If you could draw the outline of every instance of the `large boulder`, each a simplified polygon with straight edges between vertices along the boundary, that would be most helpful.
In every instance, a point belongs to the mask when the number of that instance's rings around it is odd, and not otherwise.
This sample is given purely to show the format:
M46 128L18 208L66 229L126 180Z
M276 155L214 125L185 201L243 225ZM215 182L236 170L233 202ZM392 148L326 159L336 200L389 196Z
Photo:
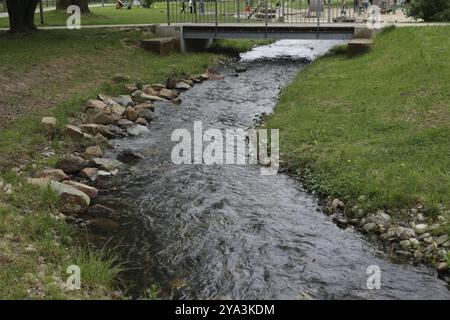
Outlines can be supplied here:
M83 158L88 160L94 158L99 158L103 156L103 151L100 146L96 145L97 146L91 146L87 148L86 148L85 152L81 155Z
M126 114L126 118L129 120L135 122L138 117L138 113L133 107L129 106L130 107L127 107L125 112Z
M137 136L143 134L148 133L151 131L145 126L143 126L141 125L136 124L132 126L127 128L127 132L131 135L133 136Z
M145 158L137 152L130 149L124 149L126 150L122 150L117 156L117 160L118 160L124 163L133 163L143 159Z
M47 179L57 181L59 182L70 178L68 176L63 170L59 169L47 169L36 172L34 176L36 178Z
M58 194L59 198L59 209L62 213L69 214L80 214L87 210L91 201L89 197L83 192L69 185L51 180L50 185L51 189Z
M158 94L158 96L163 98L166 99L171 100L177 97L178 95L175 91L168 89L161 89Z
M95 99L92 99L88 101L86 105L86 109L94 109L99 111L103 111L107 110L107 106L103 101Z
M118 168L122 166L122 162L119 161L115 159L105 158L94 158L93 160L92 158L92 163L97 167L103 170L109 171L113 171L113 170Z
M92 199L93 198L97 197L98 193L98 190L95 188L79 182L71 180L65 180L63 183L75 188L84 193Z
M138 112L138 117L142 118L149 122L151 122L153 119L153 113L152 111L148 109L145 109Z
M66 136L75 141L77 141L87 137L86 133L82 132L82 131L79 127L72 125L66 125L65 128L64 132Z
M66 173L71 174L76 173L82 170L86 165L86 163L84 159L80 157L71 155L58 161L55 167L62 170Z

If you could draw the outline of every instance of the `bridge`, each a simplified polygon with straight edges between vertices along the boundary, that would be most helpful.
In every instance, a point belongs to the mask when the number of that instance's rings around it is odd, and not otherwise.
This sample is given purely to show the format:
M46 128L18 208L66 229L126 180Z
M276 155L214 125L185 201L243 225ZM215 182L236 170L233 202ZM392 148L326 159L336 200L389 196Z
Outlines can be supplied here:
M324 40L335 39L348 40L354 38L357 29L366 29L366 22L371 19L372 13L364 0L167 0L167 25L177 28L182 44L182 49L207 47L215 39L237 39L241 38L254 39L320 39ZM376 4L388 0L372 0Z

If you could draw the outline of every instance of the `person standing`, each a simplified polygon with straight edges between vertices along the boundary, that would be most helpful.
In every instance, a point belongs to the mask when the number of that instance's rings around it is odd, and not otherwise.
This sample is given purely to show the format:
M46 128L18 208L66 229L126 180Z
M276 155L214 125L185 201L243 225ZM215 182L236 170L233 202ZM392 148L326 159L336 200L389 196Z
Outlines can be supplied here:
M180 14L184 14L186 13L185 8L186 10L186 5L185 0L181 0L181 9Z
M193 14L193 0L189 0L189 10L190 14Z

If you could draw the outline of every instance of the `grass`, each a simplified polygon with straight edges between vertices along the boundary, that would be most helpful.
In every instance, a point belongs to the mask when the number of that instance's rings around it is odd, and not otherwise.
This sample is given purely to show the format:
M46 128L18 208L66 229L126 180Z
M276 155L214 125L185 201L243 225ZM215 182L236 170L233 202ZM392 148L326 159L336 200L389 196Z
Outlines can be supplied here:
M363 203L367 212L379 208L410 208L419 203L424 205L429 215L439 214L450 205L450 75L450 48L449 27L431 27L427 28L401 28L385 32L375 39L373 50L368 54L351 59L341 54L342 50L337 48L335 53L319 59L303 71L292 84L283 90L275 113L266 124L271 128L280 128L281 150L287 167L302 174L308 188L320 194L345 199L350 208L360 196L365 195Z
M88 16L84 15L81 18L81 26L86 25L100 25L123 24L142 24L165 23L167 22L166 3L159 2L152 8L139 8L135 7L131 10L124 9L120 10L115 9L115 6L95 7L90 8L92 14ZM62 26L66 25L66 21L68 16L65 12L53 10L44 13L45 22L43 26ZM9 27L9 20L6 18L0 18L0 28L5 28ZM38 27L41 26L39 14L35 14L35 22Z
M68 150L68 144L59 137L49 141L40 125L40 117L51 115L57 117L60 128L72 117L78 117L86 101L100 92L111 94L123 93L123 84L115 84L110 81L112 75L119 72L129 74L131 83L161 83L170 75L178 76L202 72L224 55L210 52L185 54L175 53L165 56L154 55L138 48L135 43L144 36L141 31L98 30L62 31L52 30L30 35L13 36L0 34L0 76L0 82L5 89L0 97L3 118L0 116L0 181L0 227L0 298L5 299L87 299L116 298L112 293L118 288L117 277L122 269L115 253L110 251L97 251L82 247L78 240L80 235L77 230L63 221L56 210L58 198L49 188L41 189L26 183L26 178L42 167L54 165L58 158ZM78 265L81 269L81 290L68 291L64 285L69 276L65 269L71 265ZM42 151L49 147L56 151L54 155L44 156ZM11 109L16 117L10 119L3 116ZM11 184L12 192L6 193L3 185ZM240 50L249 49L254 42L247 42ZM227 45L238 45L238 42L231 42ZM156 291L152 290L151 297L155 297Z

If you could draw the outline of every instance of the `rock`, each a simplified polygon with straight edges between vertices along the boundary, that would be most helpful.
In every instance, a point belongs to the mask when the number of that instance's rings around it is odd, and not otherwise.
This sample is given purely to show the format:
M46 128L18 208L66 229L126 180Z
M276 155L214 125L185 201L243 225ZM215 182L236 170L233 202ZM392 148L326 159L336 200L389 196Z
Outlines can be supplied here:
M177 97L173 99L172 102L173 104L178 105L182 103L182 99L179 97Z
M396 228L389 228L386 232L381 235L381 237L385 240L394 240L396 237Z
M446 235L441 235L443 236L436 237L435 240L438 245L442 245L448 241L448 236Z
M171 100L177 97L179 95L174 91L169 89L165 89L163 88L158 92L158 96L165 99L170 100Z
M437 244L434 242L433 242L425 248L425 250L427 253L431 253L437 249Z
M376 216L384 222L384 224L388 224L389 223L391 219L390 215L385 213L384 211L380 210L378 212L377 210Z
M176 82L175 89L182 90L189 90L191 87L192 86L183 81L181 81L177 83Z
M437 264L437 269L439 272L443 272L448 270L449 266L447 262L441 262Z
M422 234L426 232L427 230L428 232L428 225L426 224L417 224L414 228L414 229L417 234Z
M123 115L125 112L126 108L118 104L114 104L111 108L111 113L114 114L115 114L119 116L123 116Z
M333 213L332 207L331 209L329 206L326 206L323 208L323 212L328 215L334 214Z
M117 159L118 160L124 163L131 163L144 159L144 157L135 151L134 151L130 149L127 149L123 150L118 154Z
M415 248L419 247L420 243L419 240L418 240L415 238L410 238L409 241L412 247Z
M106 177L113 176L117 173L116 169L110 171L108 170L98 170L97 172L97 176L102 177Z
M118 217L116 213L111 209L105 206L99 204L95 204L87 210L86 215L93 218L100 218L117 219Z
M241 73L247 71L247 68L245 66L241 65L236 65L235 67L235 71L239 73Z
M89 220L89 225L91 228L98 229L102 231L113 231L117 230L120 226L121 225L117 222L110 219L104 218L95 218L97 219L93 219Z
M445 222L446 222L446 218L444 216L440 215L437 217L437 219L440 223Z
M419 261L422 260L423 256L423 254L421 250L419 249L418 249L414 251L413 255L415 259Z
M125 91L129 94L131 94L139 89L138 88L135 84L128 84L124 85L124 87Z
M106 127L108 131L109 131L116 137L126 137L127 135L126 133L122 131L122 129L116 126L112 125L109 125Z
M102 101L96 99L92 99L88 101L86 105L86 109L94 109L98 111L102 111L103 112L107 110L107 105Z
M54 192L58 194L60 199L59 204L59 209L62 213L69 214L79 214L84 212L89 206L90 202L90 198L86 194L79 190L73 187L59 182L51 181L50 186Z
M63 183L75 188L81 191L91 198L91 199L97 197L98 193L98 190L95 188L82 183L71 180L65 180Z
M364 230L369 233L374 232L376 232L378 230L378 226L374 223L371 222L367 223L363 226L363 228Z
M64 180L69 179L68 175L62 170L60 169L46 169L35 173L34 177L37 178L42 178L52 180L59 182L63 181Z
M332 208L335 210L344 208L345 206L344 202L343 202L337 198L333 200L331 206L332 204Z
M434 239L432 236L427 237L423 238L423 242L428 243L426 244L430 244L433 243Z
M85 138L85 133L83 133L79 127L71 125L66 125L65 128L64 134L73 140L80 140L84 138Z
M76 156L70 156L60 160L57 162L55 167L62 170L66 173L71 174L76 173L82 170L86 165L86 163L84 159L80 157Z
M107 125L112 123L114 122L113 118L110 114L103 112L96 112L88 116L90 122L94 123L95 124Z
M35 185L40 187L44 187L48 186L51 180L49 179L51 178L28 178L27 181L30 184Z
M121 96L114 98L113 97L113 101L119 104L124 107L131 106L135 105L134 104L133 100L132 100L131 96L127 95L121 95Z
M149 122L151 122L153 119L153 112L151 110L145 109L143 110L142 110L138 113L138 117L142 118Z
M209 79L214 80L223 80L225 76L216 70L209 68L207 71L207 73L209 77Z
M117 138L121 136L121 135L111 131L109 126L102 125L98 124L87 124L85 125L81 125L80 128L83 132L86 132L93 135L97 135L100 134L105 137L110 138Z
M47 134L51 136L55 134L56 131L57 119L53 117L43 117L41 121L42 126L43 126L47 133Z
M187 84L192 87L194 85L194 81L190 78L185 78L180 80L181 82L185 82Z
M132 107L131 106L127 107L125 112L126 116L127 119L134 122L138 118L138 114L136 110Z
M135 123L140 125L147 126L148 124L147 120L144 120L146 119L139 117L141 118L136 119Z
M132 126L127 128L127 132L131 135L133 136L137 136L143 134L148 133L150 132L148 128L145 126L135 124L135 125Z
M87 167L89 168L84 168L81 172L81 176L88 179L92 181L95 181L97 177L98 170L97 168Z
M103 156L103 151L100 146L96 145L97 146L91 146L87 148L86 149L84 153L81 156L85 159L89 160L93 158L99 158Z
M334 217L333 220L334 224L335 222L337 226L341 228L347 228L348 224L348 220L344 218L336 217Z
M147 101L147 102L140 104L136 105L134 108L139 112L143 110L149 110L153 112L154 112L155 109L151 102Z
M166 88L164 85L160 84L151 84L150 86L153 90L158 91L159 91Z
M92 163L96 166L103 170L110 171L119 168L122 164L123 163L115 159L105 158L94 158L93 160L92 158Z
M210 77L208 73L204 73L200 75L200 79L203 80L208 80Z
M401 242L400 240L400 244L399 242L401 248L404 249L409 249L411 246L411 244L409 240L402 240Z
M141 95L144 100L155 101L165 101L165 99L161 97L157 96L150 95L146 94L143 94Z
M426 220L425 216L421 213L418 213L417 216L417 220L420 222L422 222Z
M143 92L146 94L153 96L158 96L158 91L154 89L149 85L145 85L143 88Z
M128 75L123 74L119 73L118 73L114 75L113 74L112 81L115 82L119 82L128 81L130 79Z
M415 232L413 229L402 227L398 227L396 230L396 235L399 239L403 240L407 240L411 238L416 236Z
M127 119L122 119L117 122L117 123L120 127L125 128L135 125L133 124L135 123Z

